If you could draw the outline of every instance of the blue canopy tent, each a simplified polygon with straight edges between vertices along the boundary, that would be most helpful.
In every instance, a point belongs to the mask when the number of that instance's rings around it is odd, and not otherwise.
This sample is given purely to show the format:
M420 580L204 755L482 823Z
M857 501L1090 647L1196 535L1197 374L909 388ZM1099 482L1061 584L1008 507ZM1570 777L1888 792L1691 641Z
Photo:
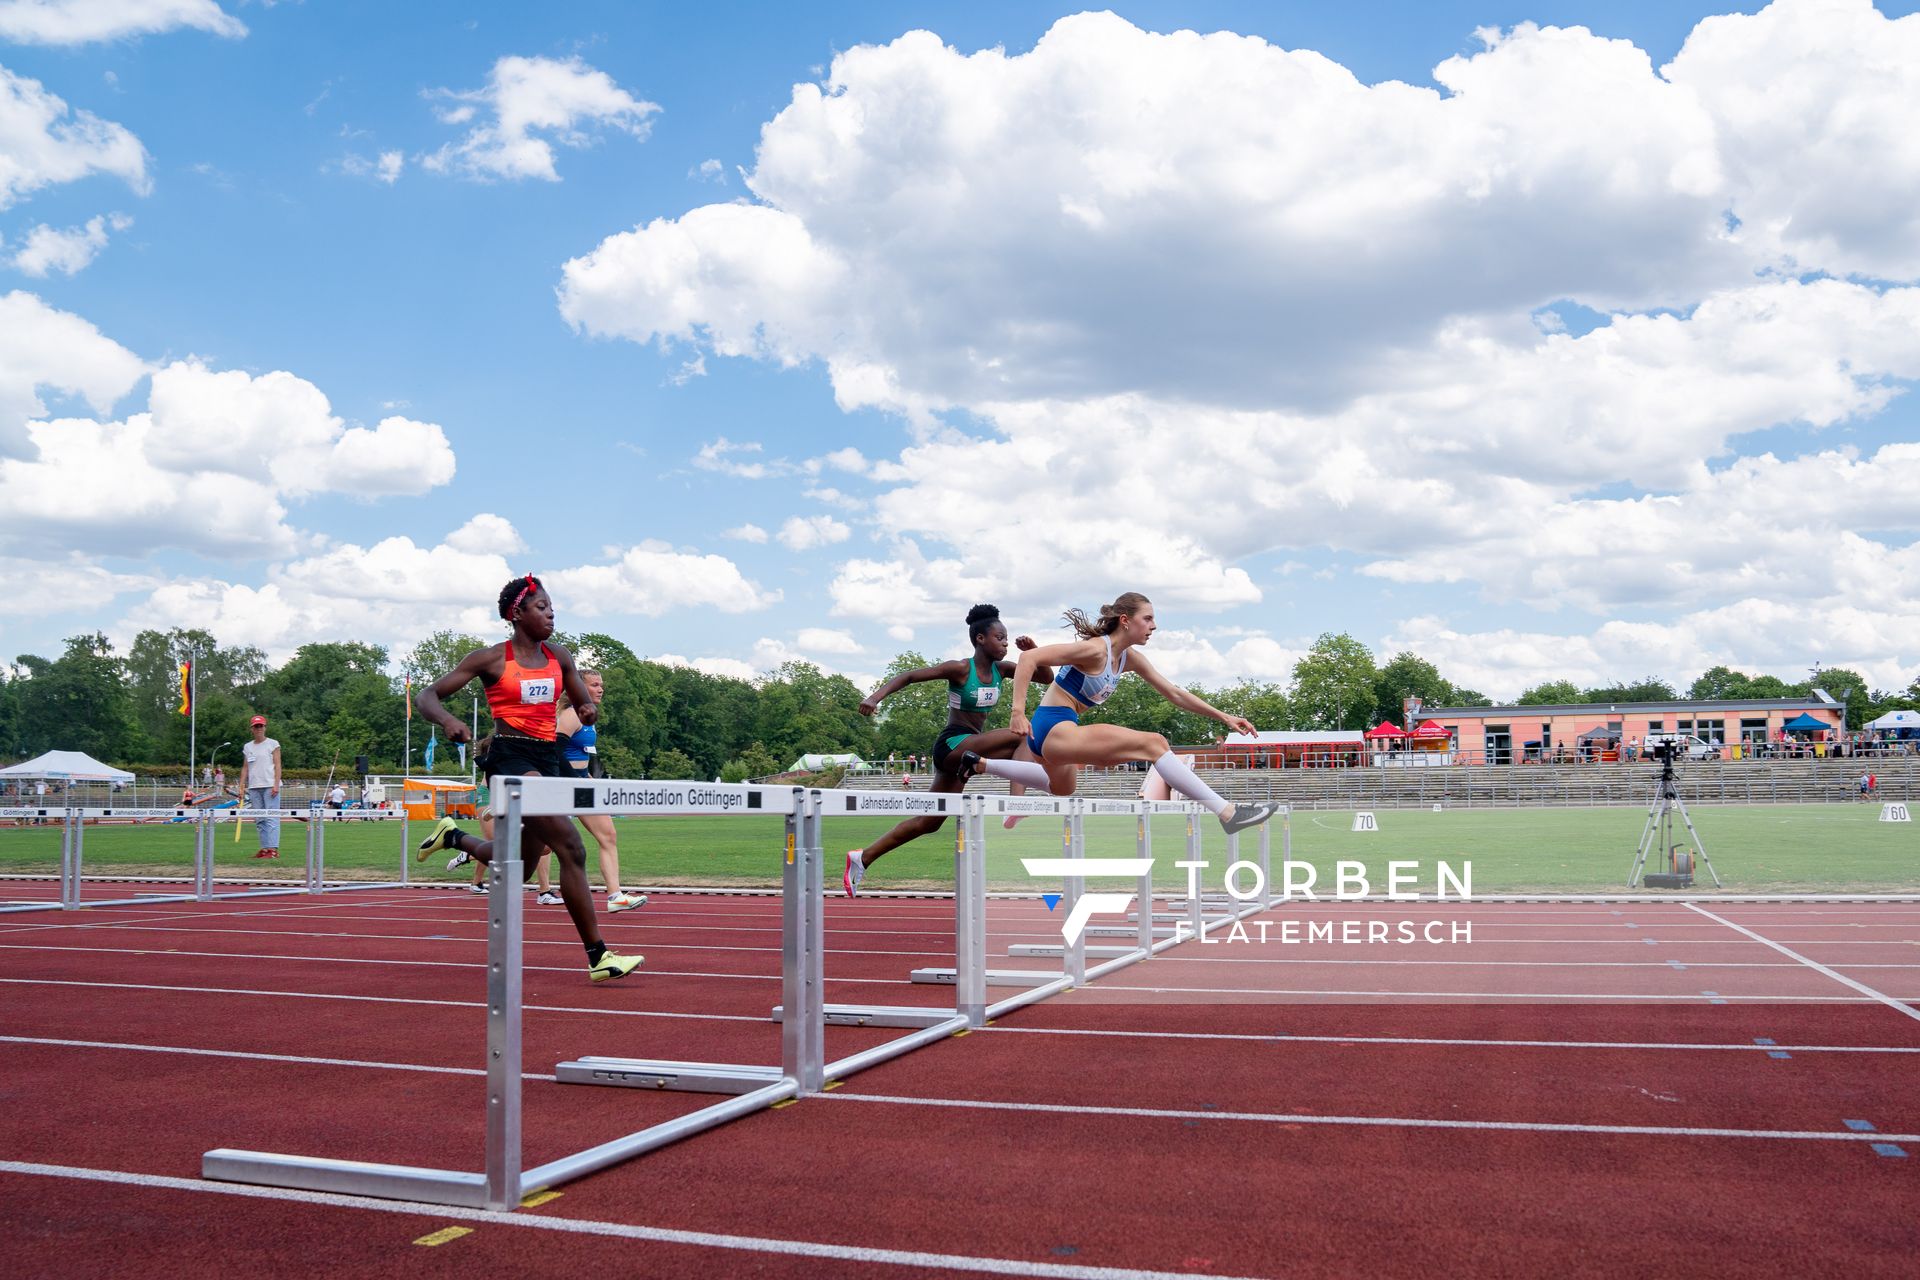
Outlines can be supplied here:
M1796 733L1831 730L1833 726L1826 722L1807 713L1802 714L1784 723L1782 727L1785 732Z

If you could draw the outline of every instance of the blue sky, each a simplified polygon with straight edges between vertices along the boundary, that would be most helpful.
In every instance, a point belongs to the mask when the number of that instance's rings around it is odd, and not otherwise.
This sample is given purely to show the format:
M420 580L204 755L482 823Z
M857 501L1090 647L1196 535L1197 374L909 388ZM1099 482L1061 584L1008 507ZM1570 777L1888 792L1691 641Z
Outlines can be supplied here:
M612 631L641 651L744 674L799 655L866 680L905 645L944 656L974 595L997 599L1022 630L1138 586L1160 599L1166 667L1183 679L1279 678L1320 631L1424 653L1457 680L1505 697L1540 679L1688 678L1713 662L1796 675L1818 658L1893 686L1916 677L1913 416L1909 388L1916 176L1880 133L1820 135L1753 103L1782 83L1845 122L1915 98L1913 4L1818 4L1117 5L1105 23L1038 5L679 6L109 2L96 40L0 0L0 68L137 139L145 161L64 176L59 147L0 120L0 157L45 174L0 202L0 282L24 328L71 316L152 376L81 376L108 357L84 341L54 354L0 334L0 415L9 361L37 403L0 430L0 469L17 515L0 523L0 561L39 605L5 622L0 653L47 652L72 631L202 623L280 655L308 639L370 638L398 649L441 625L483 626L500 564L554 575L563 625ZM553 178L465 166L452 151L520 99L487 90L506 60L527 60L576 109L546 139ZM107 453L132 446L111 426L146 412L177 502L139 521L44 449L97 427ZM23 253L36 227L73 235L105 219L73 273ZM1181 29L1259 37L1275 48L1171 37ZM222 434L237 395L252 405L250 436ZM1716 237L1715 208L1746 212L1740 236ZM318 390L336 423L300 397L276 371ZM787 108L832 76L821 112ZM1693 65L1661 78L1703 17L1695 40ZM1821 193L1865 184L1844 211Z

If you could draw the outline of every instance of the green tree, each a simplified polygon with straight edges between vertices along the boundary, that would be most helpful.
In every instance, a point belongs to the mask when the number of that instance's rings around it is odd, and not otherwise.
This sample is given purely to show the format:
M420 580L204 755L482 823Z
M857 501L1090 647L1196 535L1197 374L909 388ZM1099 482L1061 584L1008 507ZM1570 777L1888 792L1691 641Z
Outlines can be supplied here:
M1579 687L1570 680L1546 681L1528 689L1521 694L1516 705L1530 706L1535 705L1561 705L1579 703L1585 700Z
M942 680L905 686L881 704L874 717L872 753L878 757L925 754L936 735L948 721L947 686ZM890 679L900 673L934 664L918 652L910 650L895 657L886 667L885 678Z
M18 724L23 754L32 755L55 749L81 751L105 762L130 759L141 738L123 662L103 634L69 636L63 656L51 662L24 654L19 661L31 674L18 691Z
M438 630L419 642L400 659L403 692L409 679L415 696L424 687L453 670L469 653L487 646L489 642L470 634L448 630ZM473 724L476 710L478 714L478 732L482 737L492 729L480 681L475 680L441 701L449 713L464 723Z
M1289 700L1297 722L1302 728L1323 730L1363 728L1376 703L1375 687L1379 677L1370 649L1348 634L1322 634L1308 653L1295 664Z
M1403 651L1381 668L1375 683L1375 703L1370 718L1376 723L1383 719L1398 723L1403 715L1405 699L1418 696L1427 706L1446 706L1455 704L1456 695L1452 685L1442 677L1433 664L1413 653Z
M1872 717L1872 700L1865 679L1857 673L1845 668L1828 668L1820 671L1809 683L1809 693L1813 687L1822 689L1845 709L1845 724L1849 730L1858 730Z
M785 758L809 753L872 752L874 737L871 723L857 711L864 694L843 676L826 674L811 663L790 660L759 685L753 738L762 742L770 753Z
M1492 706L1494 701L1487 695L1479 691L1462 687L1455 687L1453 705L1461 707Z
M1723 665L1718 665L1711 668L1696 679L1689 688L1687 695L1689 700L1730 700L1750 697L1751 678L1741 672L1733 670Z
M680 751L670 748L655 754L650 771L650 777L668 780L689 780L713 776L700 770L695 761Z
M258 688L270 670L265 654L253 646L224 648L205 630L176 628L166 631L144 630L135 637L126 662L130 690L137 719L146 738L142 753L148 760L186 762L195 737L200 760L230 764L248 734L247 727ZM179 715L179 663L190 658L194 664L195 714L190 718ZM233 748L234 757L221 750L224 743Z
M325 768L336 757L348 761L364 751L388 768L401 761L406 705L400 684L386 673L387 653L383 647L356 642L331 642L303 645L285 665L270 674L261 687L260 702L271 721L269 734L282 745L283 763L290 768ZM414 750L423 750L430 728L423 722L415 724Z
M664 777L656 758L659 752L671 750L695 762L701 776L710 777L754 739L759 695L753 685L743 680L706 674L692 668L645 663L660 672L668 694L667 711L659 733L651 743L646 765L648 776Z
M24 754L20 745L19 698L21 683L19 676L11 670L0 670L0 758L9 758Z
M782 767L766 750L758 741L750 743L742 755L727 762L719 773L722 780L728 782L741 782L778 773Z
M1244 716L1262 731L1284 730L1291 725L1292 711L1284 689L1278 684L1243 680L1234 685L1207 696L1207 700L1224 712Z
M1648 676L1635 683L1593 688L1586 691L1580 701L1613 704L1625 702L1667 702L1679 700L1677 694L1671 685L1658 677Z

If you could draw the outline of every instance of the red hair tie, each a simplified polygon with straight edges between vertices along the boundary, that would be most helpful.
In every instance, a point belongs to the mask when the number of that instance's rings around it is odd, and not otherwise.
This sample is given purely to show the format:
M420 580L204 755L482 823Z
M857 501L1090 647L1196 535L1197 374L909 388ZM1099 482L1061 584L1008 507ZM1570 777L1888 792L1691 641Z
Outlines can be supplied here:
M533 590L538 588L537 579L530 573L525 576L525 584L520 592L515 598L510 609L510 613L516 612L524 598Z

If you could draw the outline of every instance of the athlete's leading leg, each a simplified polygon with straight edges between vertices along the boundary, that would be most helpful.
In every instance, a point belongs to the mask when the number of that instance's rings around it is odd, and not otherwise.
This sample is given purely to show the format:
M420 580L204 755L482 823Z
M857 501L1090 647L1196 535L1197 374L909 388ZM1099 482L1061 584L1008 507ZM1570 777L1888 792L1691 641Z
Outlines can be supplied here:
M944 816L922 815L902 820L863 849L849 850L843 874L843 889L847 897L855 896L867 870L877 858L911 841L939 830L946 823ZM945 771L936 771L929 792L950 794L960 792L965 784L965 776ZM947 757L957 763L958 755Z
M1046 741L1048 767L1065 762L1092 765L1108 765L1131 761L1150 761L1154 769L1174 789L1210 809L1229 833L1262 823L1272 816L1274 806L1250 803L1236 805L1224 799L1195 774L1191 767L1173 753L1164 736L1109 724L1088 725L1067 722L1055 726Z

